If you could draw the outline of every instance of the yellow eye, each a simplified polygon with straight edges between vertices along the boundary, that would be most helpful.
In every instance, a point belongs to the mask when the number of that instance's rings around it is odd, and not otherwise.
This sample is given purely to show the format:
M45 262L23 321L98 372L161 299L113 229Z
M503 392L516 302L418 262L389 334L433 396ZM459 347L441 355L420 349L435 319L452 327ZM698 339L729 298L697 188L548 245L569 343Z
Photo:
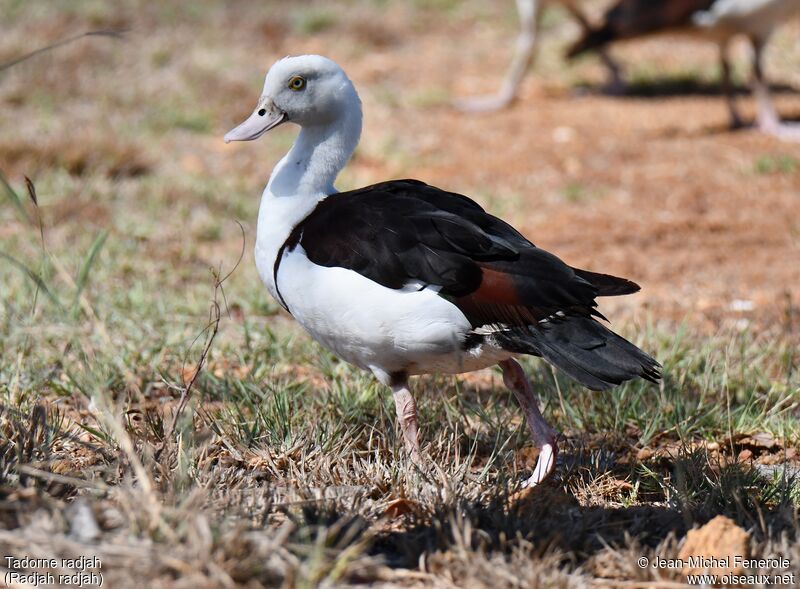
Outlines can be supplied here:
M288 85L289 89L295 91L299 91L303 90L306 86L306 81L303 77L299 76L294 76L289 80Z

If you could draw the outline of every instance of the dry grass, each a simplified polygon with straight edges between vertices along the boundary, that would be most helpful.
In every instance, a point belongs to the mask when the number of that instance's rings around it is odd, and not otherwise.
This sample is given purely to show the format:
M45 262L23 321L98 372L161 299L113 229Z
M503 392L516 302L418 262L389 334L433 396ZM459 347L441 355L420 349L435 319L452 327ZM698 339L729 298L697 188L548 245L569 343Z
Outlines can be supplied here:
M800 150L745 132L729 135L713 129L725 116L717 97L672 91L670 100L570 96L573 87L598 82L602 70L589 60L566 70L556 54L575 29L559 11L550 12L538 79L526 87L524 104L496 117L466 118L446 108L448 98L495 87L515 25L512 5L451 1L395 3L361 0L334 3L200 4L75 2L66 5L0 0L0 63L87 29L128 28L124 39L84 38L0 72L2 204L0 211L0 555L43 557L99 556L106 587L297 587L362 585L422 587L667 587L683 581L680 572L636 567L639 556L676 556L688 529L723 513L750 531L753 556L786 555L800 573L797 543L800 378L797 367L797 219ZM312 343L261 289L250 256L259 194L271 164L289 145L293 132L284 129L262 144L226 148L220 135L251 108L264 69L276 56L304 51L330 53L356 76L368 111L365 140L340 182L343 187L410 174L473 194L571 261L642 279L646 292L609 310L619 328L664 362L666 378L661 388L633 382L604 395L589 394L532 359L525 364L542 394L545 416L564 433L558 475L534 493L518 495L517 484L535 461L520 414L493 370L455 378L425 377L416 382L427 468L414 469L398 444L390 395L365 374L343 364ZM636 84L664 98L659 73L683 81L696 52L713 64L706 47L648 44L620 51L633 63ZM796 85L797 51L784 34L770 58L771 72ZM243 245L239 220L245 228L245 259L219 291L219 278L233 268ZM716 78L702 67L688 76L703 88ZM36 184L38 207L26 196L25 175ZM453 41L467 33L475 42L464 48ZM790 94L780 94L780 107L796 105Z

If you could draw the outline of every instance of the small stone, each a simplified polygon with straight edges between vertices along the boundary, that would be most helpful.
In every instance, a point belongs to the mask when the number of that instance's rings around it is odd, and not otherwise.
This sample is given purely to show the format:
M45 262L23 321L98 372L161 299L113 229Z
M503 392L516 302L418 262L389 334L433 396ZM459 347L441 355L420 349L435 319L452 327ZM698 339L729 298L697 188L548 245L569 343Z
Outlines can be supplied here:
M614 486L618 492L627 491L632 491L634 487L630 482L620 479L613 478L609 483Z
M738 461L740 462L744 462L748 461L752 459L753 455L752 451L748 449L744 449L739 453L738 457Z
M120 528L125 525L126 521L124 516L121 511L114 507L109 505L102 509L100 511L98 515L99 525L101 525L103 530L111 530Z
M731 302L730 307L731 311L742 312L746 312L754 310L754 304L752 300L740 299L736 299Z
M66 510L66 514L70 529L69 535L81 543L86 543L91 542L100 537L101 531L97 523L92 509L88 501L83 497L79 497L68 506Z
M769 432L760 432L744 439L740 441L740 444L745 445L750 445L759 448L763 448L770 450L781 448L779 443Z
M384 515L391 519L396 519L406 514L419 511L419 506L413 501L403 498L399 498L390 502L384 510Z
M576 134L575 129L571 127L561 126L554 129L553 134L553 140L557 143L567 143L571 141L575 138Z
M684 566L683 573L687 575L707 573L720 575L729 574L742 574L745 569L736 563L748 559L750 552L749 534L729 518L721 515L714 518L702 527L689 531L679 553L678 557L687 565L691 558L692 563L700 566Z
M637 453L637 461L643 462L651 458L654 453L652 449L645 447L640 449Z

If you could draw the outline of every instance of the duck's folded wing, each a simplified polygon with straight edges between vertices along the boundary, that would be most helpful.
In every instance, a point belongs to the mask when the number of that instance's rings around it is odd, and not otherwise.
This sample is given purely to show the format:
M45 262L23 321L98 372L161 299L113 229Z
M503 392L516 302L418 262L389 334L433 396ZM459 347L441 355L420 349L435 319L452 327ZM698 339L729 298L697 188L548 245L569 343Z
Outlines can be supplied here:
M586 316L597 315L595 297L604 294L626 294L639 289L633 282L611 276L573 269L555 256L535 246L509 225L484 211L478 204L464 196L444 191L417 181L402 180L383 183L325 198L295 229L285 245L287 252L301 246L309 260L320 266L348 268L390 289L434 289L459 307L475 327L492 324L529 325L563 314Z

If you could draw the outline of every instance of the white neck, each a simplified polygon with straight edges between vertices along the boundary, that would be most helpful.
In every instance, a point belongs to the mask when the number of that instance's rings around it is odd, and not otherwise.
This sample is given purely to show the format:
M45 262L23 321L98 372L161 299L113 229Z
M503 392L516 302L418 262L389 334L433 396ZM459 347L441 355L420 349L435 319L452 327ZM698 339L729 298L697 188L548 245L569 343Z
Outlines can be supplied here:
M361 110L357 96L351 108L327 125L305 125L290 151L275 167L262 197L258 219L255 252L256 265L262 280L276 299L277 293L274 281L274 264L277 254L295 226L310 213L321 199L336 192L333 184L338 174L350 158L360 138L361 126Z
M267 191L272 197L313 196L329 195L336 191L333 184L340 171L348 162L359 141L362 123L362 119L360 105L356 102L353 107L346 110L330 123L304 126L290 151L276 166L267 185Z

